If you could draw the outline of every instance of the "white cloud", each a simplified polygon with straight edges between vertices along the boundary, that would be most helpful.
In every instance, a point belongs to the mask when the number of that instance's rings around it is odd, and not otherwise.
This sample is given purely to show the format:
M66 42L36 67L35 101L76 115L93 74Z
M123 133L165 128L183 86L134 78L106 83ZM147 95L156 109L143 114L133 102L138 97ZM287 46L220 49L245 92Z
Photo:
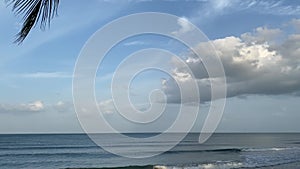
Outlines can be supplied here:
M271 43L275 43L281 36L283 32L278 28L274 29L270 29L266 27L257 27L253 33L245 33L241 35L241 37L245 42L252 43L262 43L266 42Z
M184 34L193 30L193 28L191 24L189 22L187 18L183 17L182 17L178 19L177 22L180 27L181 28L177 31L172 32L172 34L176 35L180 35Z
M211 42L215 47L216 51L211 51L207 50L209 43L205 42L197 45L194 49L207 56L214 55L216 53L220 56L226 73L228 97L232 97L252 94L267 95L290 94L299 93L300 89L300 34L292 34L284 38L282 38L280 43L277 43L276 38L280 36L282 31L279 29L269 29L265 27L259 27L252 33L246 33L241 35L241 37L234 37L234 36L213 40ZM210 80L213 83L219 83L218 77L209 78L201 60L196 57L191 53L186 56L185 62L189 67L193 73L198 84L202 101L210 101ZM170 79L162 83L162 88L165 92L170 102L180 102L180 94L174 80ZM189 88L190 83L193 79L193 77L187 74L186 68L173 61L171 62L177 68L173 70L173 78L181 81L182 86ZM204 65L213 68L215 65Z
M258 5L259 8L256 10L262 13L277 15L299 15L300 13L300 6L298 5L285 5L280 1L276 2L276 1L271 2L273 1L267 2L266 0L265 2L261 1Z
M10 113L27 112L39 112L44 110L45 108L45 107L42 101L33 101L35 102L28 103L24 103L15 105L11 104L0 104L0 112L5 113Z
M266 1L248 1L238 0L234 0L230 2L232 7L231 9L239 10L243 10L248 9L253 10L259 13L265 14L280 15L299 15L300 13L300 6L295 4L291 5L292 4L283 3L283 1L272 1L274 0ZM225 4L225 7L229 7L227 6Z
M145 45L146 43L142 41L134 41L130 42L124 43L124 46L130 46L141 45Z
M231 13L232 14L241 11L247 11L252 13L265 14L273 15L292 16L299 16L300 12L300 7L298 4L292 3L284 3L284 1L278 1L274 0L264 1L255 0L251 1L239 0L208 0L210 1L206 1L203 5L199 6L199 8L193 15L189 17L189 20L193 21L195 23L199 23L204 24L213 20L214 20L215 17L220 16Z
M15 104L1 104L0 102L0 113L20 113L39 112L66 112L70 111L73 106L71 102L65 101L58 101L57 103L45 105L43 101L37 100L37 101L25 103Z
M104 114L110 114L119 113L114 104L114 101L111 99L106 99L108 100L104 100L98 103L98 107L100 111ZM136 104L132 103L132 105L130 105L122 106L121 110L124 111L124 110L129 111L127 110L132 110L132 107L130 106L134 106L137 110L142 111L144 111L148 109L149 108L149 104L147 103Z
M42 101L35 101L35 102L27 104L23 104L20 106L24 107L25 110L36 111L40 111L44 109L44 105Z
M116 108L115 107L112 99L107 99L109 100L101 101L98 105L98 106L102 113L107 114L111 114L115 112L116 110Z
M56 108L54 109L60 112L65 112L69 110L71 110L69 109L73 106L72 105L70 102L58 101L57 103L53 105L53 108Z
M197 17L196 18L200 16L203 17L203 16L208 17L213 17L215 16L224 14L227 10L227 9L231 8L236 5L238 4L240 5L239 1L237 0L209 0L211 1L207 1L206 5L204 5L202 9L197 13Z
M211 3L213 8L218 11L223 11L224 9L229 7L233 5L236 1L234 0L213 0L209 2Z

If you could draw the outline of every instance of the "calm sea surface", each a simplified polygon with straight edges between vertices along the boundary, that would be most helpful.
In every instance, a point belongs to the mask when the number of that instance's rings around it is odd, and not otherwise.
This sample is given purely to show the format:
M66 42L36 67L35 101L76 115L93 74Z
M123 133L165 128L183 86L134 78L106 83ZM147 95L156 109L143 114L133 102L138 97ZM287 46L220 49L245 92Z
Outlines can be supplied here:
M118 156L105 151L93 143L86 134L46 134L44 135L0 135L0 168L3 169L41 168L45 169L49 168L86 168L121 167L136 166L136 168L152 168L152 166L161 166L167 168L255 168L285 164L300 162L300 134L215 134L204 144L198 144L198 134L190 134L178 145L169 151L155 157L140 159L131 159ZM102 134L101 137L106 144L114 148L129 154L132 153L146 154L150 152L158 151L163 147L175 141L173 138L177 134L169 134L167 138L158 142L138 142L130 143L115 139L115 134ZM149 137L154 134L130 134L129 136L138 138L141 137Z

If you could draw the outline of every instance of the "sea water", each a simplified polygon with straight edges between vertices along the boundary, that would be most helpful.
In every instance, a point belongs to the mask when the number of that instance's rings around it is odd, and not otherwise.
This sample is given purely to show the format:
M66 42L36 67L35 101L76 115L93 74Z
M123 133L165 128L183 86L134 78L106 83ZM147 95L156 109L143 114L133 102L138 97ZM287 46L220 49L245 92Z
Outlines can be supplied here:
M0 169L18 169L27 168L32 169L39 168L44 169L51 168L101 168L110 167L115 168L119 167L134 168L170 168L174 169L179 168L195 169L204 168L218 168L222 169L233 168L255 168L300 162L300 134L291 133L287 134L264 133L262 134L236 134L214 134L205 144L199 144L198 141L199 134L193 133L187 135L179 144L170 150L154 157L137 159L127 158L110 153L98 146L85 134L31 134L9 135L0 135ZM127 142L117 139L116 134L100 134L103 143L124 153L138 153L142 156L148 153L155 151L159 152L163 147L177 141L173 139L176 134L168 134L168 137L156 142ZM152 137L156 133L149 133L147 134L126 134L130 137Z

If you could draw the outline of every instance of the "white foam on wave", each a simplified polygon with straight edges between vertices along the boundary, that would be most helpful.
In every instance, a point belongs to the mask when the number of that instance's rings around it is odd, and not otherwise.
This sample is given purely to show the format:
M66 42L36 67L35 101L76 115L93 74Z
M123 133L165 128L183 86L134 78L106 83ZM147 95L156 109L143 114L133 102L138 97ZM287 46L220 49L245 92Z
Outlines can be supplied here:
M243 163L237 162L227 162L225 163L217 163L211 164L213 163L206 164L202 164L197 167L200 169L226 169L239 168L243 166Z
M168 169L168 167L166 166L154 166L153 169Z
M152 168L157 169L231 169L243 167L243 163L239 162L218 162L214 163L200 164L196 166L155 166Z
M277 151L292 150L300 150L299 147L274 147L272 148L252 148L242 150L244 151L250 151L254 152L263 151Z

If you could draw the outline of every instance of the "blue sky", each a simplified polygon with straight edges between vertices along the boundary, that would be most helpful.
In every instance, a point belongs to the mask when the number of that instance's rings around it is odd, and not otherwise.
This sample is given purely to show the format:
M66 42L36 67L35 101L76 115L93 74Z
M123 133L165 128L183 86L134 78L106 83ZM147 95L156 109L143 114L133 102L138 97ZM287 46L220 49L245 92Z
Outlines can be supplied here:
M228 83L228 96L224 116L217 130L221 132L257 132L262 131L283 132L299 132L300 127L298 121L300 117L299 108L300 82L299 78L300 68L300 3L296 1L243 1L233 0L197 1L193 2L187 1L113 1L109 2L96 0L85 3L81 0L61 1L59 5L58 16L53 19L49 29L42 31L37 26L20 46L13 43L16 34L20 28L20 18L14 15L4 2L0 3L0 22L2 23L0 33L0 133L61 132L82 132L72 103L72 77L76 60L83 46L92 34L106 24L125 15L143 12L160 12L172 14L188 20L202 30L216 47L223 62ZM124 123L111 104L110 85L112 76L116 68L127 55L139 50L149 48L162 48L181 56L186 61L192 58L187 52L187 48L179 42L162 36L154 35L141 35L124 40L112 49L107 55L97 72L96 85L96 94L99 104L105 111L108 118L116 128L129 128L126 130L139 131L140 127ZM148 71L137 77L131 87L132 101L143 109L148 106L148 92L153 89L166 87L166 92L175 91L174 86L162 84L166 79L171 85L170 76L158 71ZM142 129L146 131L154 131L164 129L175 117L177 113L170 113L177 107L175 102L169 104L167 115L162 116L161 120ZM193 131L200 131L208 108L207 103L201 103L201 112ZM166 93L173 97L167 99L176 100L177 95L172 93ZM135 62L142 65L143 59ZM152 60L160 63L164 60ZM166 62L166 66L171 63Z

